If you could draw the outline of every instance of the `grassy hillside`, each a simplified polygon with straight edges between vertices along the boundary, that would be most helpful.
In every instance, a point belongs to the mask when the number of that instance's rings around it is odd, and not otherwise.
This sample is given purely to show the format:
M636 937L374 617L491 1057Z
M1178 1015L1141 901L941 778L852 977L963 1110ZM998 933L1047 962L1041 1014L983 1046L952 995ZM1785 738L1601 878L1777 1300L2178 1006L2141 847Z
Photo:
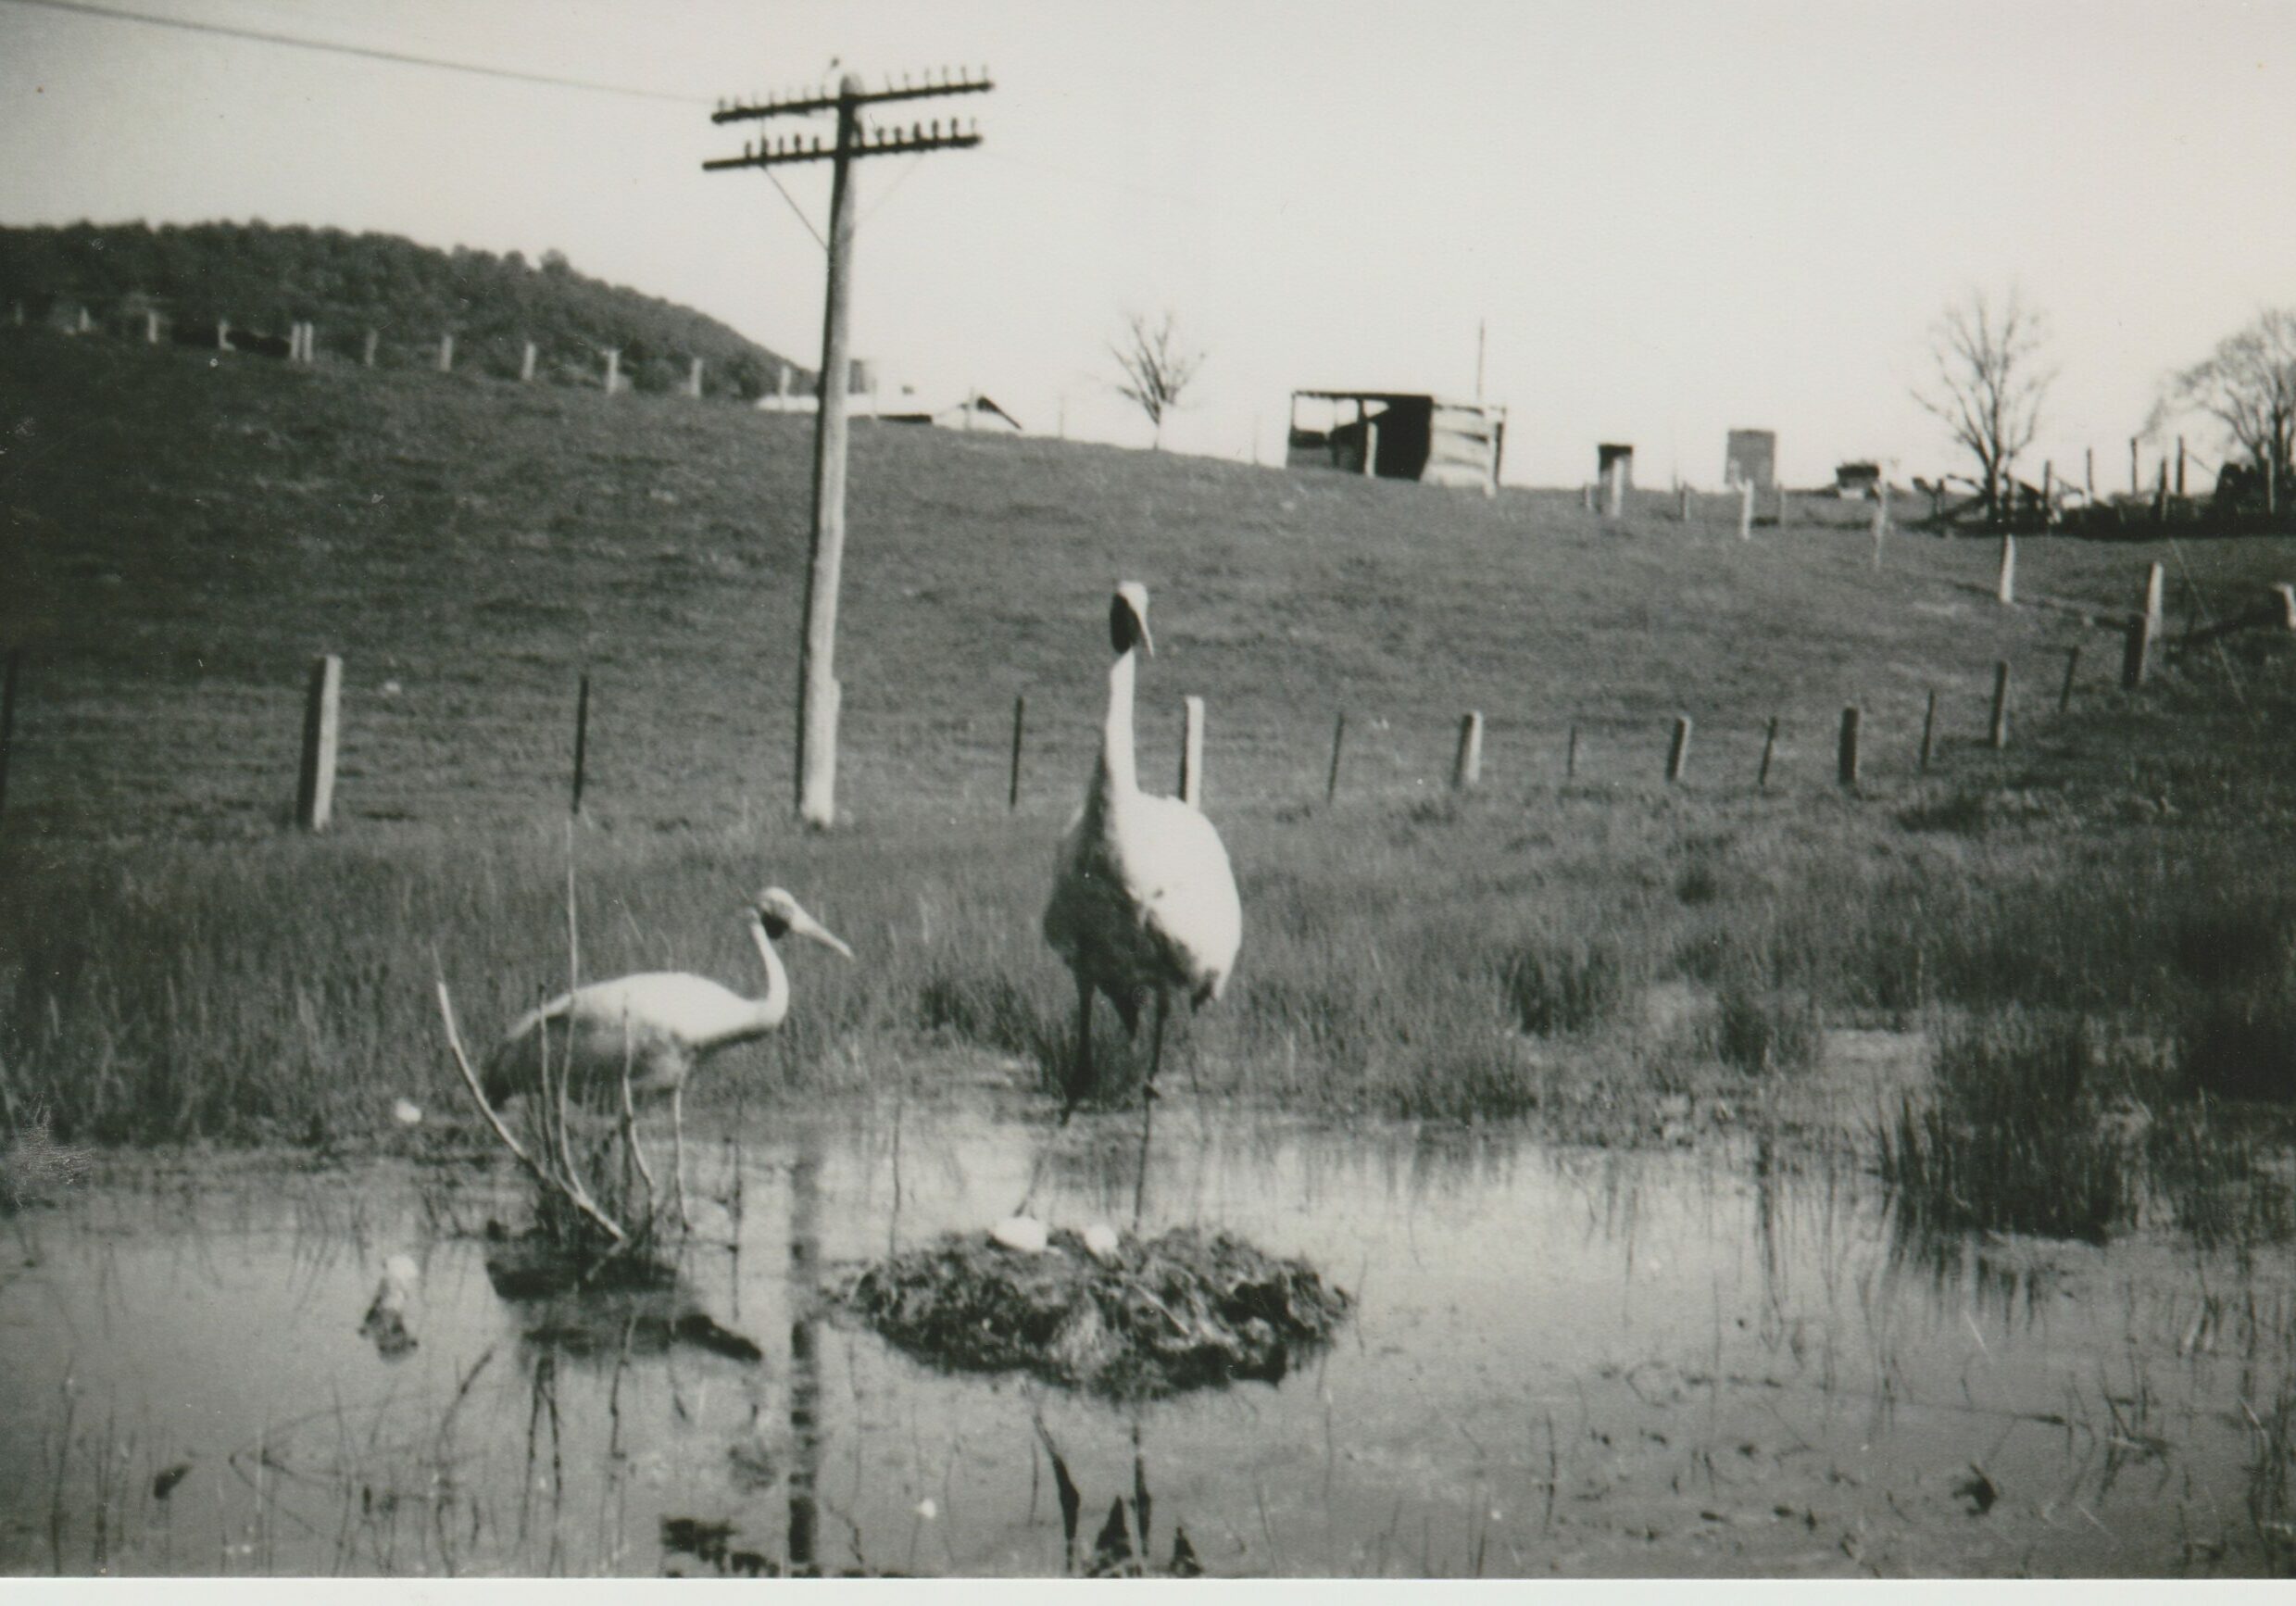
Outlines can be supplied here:
M433 367L441 334L455 335L457 368L515 377L528 340L538 345L537 377L596 388L602 383L601 351L619 349L623 380L642 391L666 393L685 383L691 358L703 358L707 393L755 397L774 389L784 359L699 312L579 274L554 252L538 265L463 247L445 252L395 236L256 223L150 227L141 223L0 229L0 302L24 306L31 317L74 320L83 307L98 325L141 339L146 307L160 314L165 337L212 346L219 320L229 320L236 338L270 340L282 355L292 323L312 321L323 358L358 360L369 330L378 334L377 361L386 366Z
M0 640L28 653L7 808L15 832L268 830L291 801L302 685L311 654L345 657L344 819L483 822L546 816L563 804L577 676L595 677L589 803L605 821L727 822L784 808L809 516L810 423L664 398L606 397L427 374L307 370L33 332L0 343L11 583L0 598ZM1511 790L1560 778L1568 727L1580 727L1582 780L1654 784L1676 713L1694 719L1693 788L1744 787L1771 715L1782 717L1780 785L1826 784L1840 707L1863 704L1874 780L1906 775L1931 687L1947 743L1982 733L1995 659L2013 661L2019 719L2053 708L2065 645L2085 638L2076 616L1993 604L1994 546L1896 533L1876 572L1859 505L1801 503L1792 529L1736 540L1734 499L1710 498L1687 529L1660 495L1611 528L1562 495L1472 496L1115 449L864 424L856 430L840 661L847 708L841 802L863 821L1001 804L1012 698L1030 697L1026 799L1065 809L1089 759L1101 693L1104 594L1122 576L1151 585L1159 655L1142 678L1144 771L1161 782L1173 762L1181 695L1210 699L1210 795L1217 811L1320 802L1334 714L1349 713L1343 785L1351 796L1442 785L1462 709L1486 711L1490 784ZM2152 548L2026 542L2024 587L2127 609ZM2284 546L2250 541L2182 548L2172 601L2223 609L2290 568ZM2118 641L2089 632L2084 684L2109 697Z
M481 1035L565 977L565 793L577 674L595 676L589 828L574 834L584 974L659 966L749 978L735 898L768 878L795 887L863 957L806 965L791 1026L711 1088L935 1085L980 1056L1030 1085L1065 1049L1071 994L1035 931L1055 834L1084 784L1102 696L1110 583L1147 581L1159 654L1143 671L1143 772L1169 784L1184 693L1210 699L1208 804L1240 867L1248 931L1236 986L1183 1042L1204 1085L1326 1110L1520 1116L1631 1140L1667 1098L1719 1111L1812 1085L1826 1023L1918 1023L1937 1010L2007 1016L2001 1043L2062 1042L2026 1014L2096 1019L2144 1050L2105 1053L2078 1109L2202 1088L2238 1098L2296 1083L2296 901L2271 874L2296 834L2296 777L2283 759L2296 683L2290 636L2255 632L2179 655L2139 694L2117 689L2118 638L2077 611L2130 609L2149 558L2171 564L2171 623L2232 612L2296 569L2287 542L2024 543L2020 590L2076 606L2000 608L1994 545L1896 532L1876 570L1863 507L1800 505L1791 528L1737 540L1734 499L1713 498L1687 528L1659 495L1610 526L1562 494L1469 495L1043 441L857 426L841 655L849 832L809 839L791 825L788 763L808 518L809 426L747 410L340 367L304 370L33 332L0 332L2 645L24 651L0 862L0 1120L105 1138L288 1134L304 1142L386 1130L394 1094L447 1109L430 985L445 973ZM314 841L285 833L308 657L345 655L345 724L336 831ZM1491 721L1481 795L1446 794L1458 715L1473 707ZM1833 784L1833 732L1849 702L1865 709L1866 786L1852 799ZM1023 811L1004 809L1011 701L1026 693L1031 737ZM1980 747L1995 660L2014 665L2013 746ZM1333 715L1349 719L1340 805L1322 806ZM1661 778L1670 725L1696 720L1687 784ZM1936 760L1914 772L1929 689L1940 694ZM1770 790L1751 784L1771 715L1783 732ZM2066 648L2085 648L2071 713L2055 713ZM1571 727L1583 736L1578 778L1561 777Z

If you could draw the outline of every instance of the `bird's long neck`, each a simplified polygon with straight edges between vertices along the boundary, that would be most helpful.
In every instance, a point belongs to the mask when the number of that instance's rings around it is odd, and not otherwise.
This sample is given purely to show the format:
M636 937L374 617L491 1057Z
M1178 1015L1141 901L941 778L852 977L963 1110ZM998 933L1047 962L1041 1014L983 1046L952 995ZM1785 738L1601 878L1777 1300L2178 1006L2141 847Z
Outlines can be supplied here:
M1137 653L1136 647L1119 654L1110 671L1108 684L1109 692L1100 754L1088 807L1104 808L1138 791L1135 752L1134 711Z
M766 972L767 987L764 995L752 1002L753 1017L752 1033L761 1033L776 1029L786 1017L791 1000L787 975L761 921L752 918L748 924Z

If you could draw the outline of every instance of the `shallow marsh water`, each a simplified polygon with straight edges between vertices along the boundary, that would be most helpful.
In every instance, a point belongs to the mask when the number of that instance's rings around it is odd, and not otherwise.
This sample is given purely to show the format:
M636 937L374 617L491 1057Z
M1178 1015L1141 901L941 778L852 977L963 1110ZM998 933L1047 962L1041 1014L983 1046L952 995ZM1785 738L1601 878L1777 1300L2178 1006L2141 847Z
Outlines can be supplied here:
M855 1106L692 1148L700 1236L673 1286L582 1300L508 1300L490 1282L484 1223L521 1214L510 1173L403 1158L309 1169L244 1161L130 1164L0 1225L0 1566L10 1572L576 1575L768 1570L809 1551L824 1570L1035 1575L1084 1567L1118 1497L1160 1572L1180 1529L1210 1575L1840 1575L2256 1573L2287 1563L2273 1412L2287 1391L2296 1299L2284 1259L2206 1254L2167 1235L2096 1247L2037 1240L1902 1241L1870 1179L1838 1151L1708 1132L1696 1145L1623 1150L1552 1146L1518 1134L1301 1125L1175 1096L1160 1108L1141 1226L1214 1225L1314 1264L1359 1299L1336 1343L1285 1377L1132 1407L1083 1399L1019 1377L947 1374L833 1316L807 1322L794 1287L1011 1211L1041 1159L1037 1211L1057 1224L1132 1223L1137 1115L1083 1117L1063 1133L972 1103ZM393 1357L360 1324L393 1255L417 1263L410 1349ZM1066 1546L1048 1441L1082 1496L1076 1545Z

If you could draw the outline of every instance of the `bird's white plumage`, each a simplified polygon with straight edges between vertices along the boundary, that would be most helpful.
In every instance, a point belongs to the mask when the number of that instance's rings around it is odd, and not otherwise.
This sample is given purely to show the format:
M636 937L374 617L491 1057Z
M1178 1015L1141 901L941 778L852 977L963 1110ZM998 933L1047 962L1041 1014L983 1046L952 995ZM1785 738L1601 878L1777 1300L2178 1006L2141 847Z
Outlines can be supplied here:
M587 985L528 1012L508 1029L489 1076L498 1070L518 1084L531 1084L535 1076L534 1058L546 1049L554 1066L571 1065L578 1091L602 1077L617 1084L626 1059L634 1091L661 1091L685 1078L696 1060L715 1049L772 1031L785 1012L785 1003L769 1017L759 1004L709 979L684 972L645 972Z
M1064 837L1045 929L1048 944L1075 973L1129 1010L1138 995L1163 986L1181 992L1198 1004L1218 998L1233 968L1242 935L1241 910L1230 863L1217 831L1201 812L1178 799L1133 792L1098 812L1087 805Z
M765 995L749 999L708 978L684 972L646 972L589 984L529 1011L511 1025L488 1061L485 1092L495 1103L537 1085L544 1054L573 1091L594 1095L618 1088L626 1067L634 1092L678 1092L699 1059L728 1046L762 1035L780 1026L789 1010L789 982L763 923L768 914L782 927L850 955L844 944L824 930L784 891L770 888L746 916L767 976Z
M1217 831L1198 809L1176 798L1144 794L1137 785L1134 747L1133 703L1138 650L1151 646L1146 625L1147 592L1130 583L1119 588L1110 614L1118 657L1110 670L1101 749L1083 807L1063 839L1043 927L1048 943L1075 974L1086 1022L1092 992L1105 993L1131 1026L1143 996L1180 991L1198 1005L1217 998L1226 984L1240 946L1243 921L1232 868ZM1088 1026L1080 1023L1079 1057L1088 1055Z

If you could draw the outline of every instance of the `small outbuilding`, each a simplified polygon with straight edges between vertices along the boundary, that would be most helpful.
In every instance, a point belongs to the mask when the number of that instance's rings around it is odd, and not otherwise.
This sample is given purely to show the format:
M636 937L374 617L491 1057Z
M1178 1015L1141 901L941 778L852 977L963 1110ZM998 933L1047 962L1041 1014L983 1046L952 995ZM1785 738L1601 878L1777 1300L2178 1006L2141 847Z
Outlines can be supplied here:
M1300 389L1292 393L1286 460L1287 468L1316 468L1495 493L1503 458L1506 408L1490 404L1452 400L1425 394Z
M1617 487L1622 493L1633 487L1634 445L1624 443L1598 443L1598 483L1608 488L1615 477Z
M881 402L875 416L883 422L925 425L964 431L995 429L1021 433L1023 427L1017 420L988 396L976 392L943 406L919 405L913 396L906 393L889 408Z
M1879 496L1882 475L1880 464L1873 461L1853 461L1837 465L1835 484L1836 496L1845 499L1870 499Z
M1775 487L1776 436L1775 431L1753 429L1731 429L1726 435L1725 484L1732 488L1750 483L1757 490L1767 491Z

